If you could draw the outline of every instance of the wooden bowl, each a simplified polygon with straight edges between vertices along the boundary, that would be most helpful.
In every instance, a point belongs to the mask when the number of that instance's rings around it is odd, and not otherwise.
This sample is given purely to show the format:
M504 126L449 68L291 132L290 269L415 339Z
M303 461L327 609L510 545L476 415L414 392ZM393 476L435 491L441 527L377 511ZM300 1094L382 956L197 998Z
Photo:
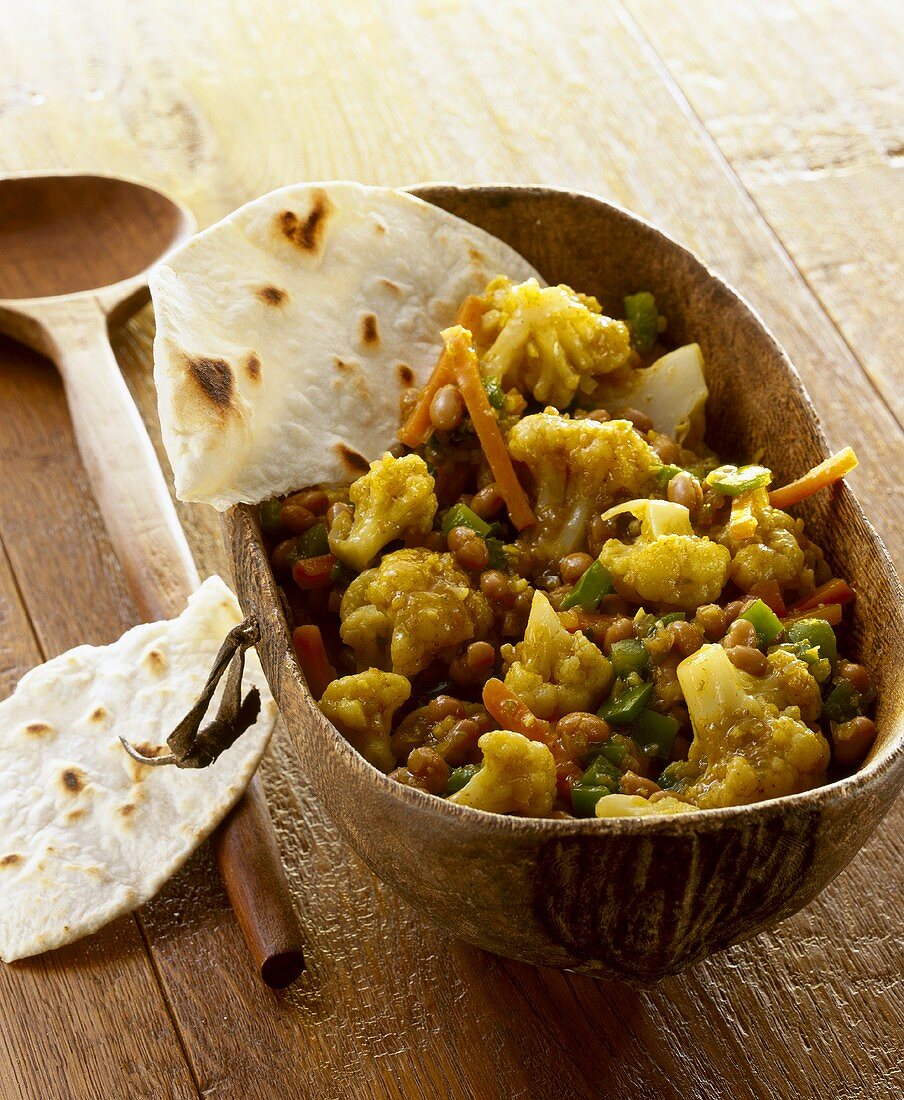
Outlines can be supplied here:
M491 815L455 805L391 781L361 758L317 709L299 669L253 507L236 506L226 518L241 603L260 618L262 664L308 775L345 837L373 871L437 923L469 942L510 958L648 985L754 934L803 907L848 864L887 812L904 781L904 595L883 546L846 487L821 493L800 507L813 536L826 550L830 563L859 590L844 643L878 678L878 743L859 773L813 791L748 806L653 819L539 820ZM693 255L646 222L589 195L538 188L433 186L415 193L500 237L522 253L551 283L562 281L598 297L606 311L619 313L625 293L652 289L676 342L698 341L705 355L710 391L708 440L727 460L762 453L780 483L798 475L827 454L814 410L790 361L750 307Z

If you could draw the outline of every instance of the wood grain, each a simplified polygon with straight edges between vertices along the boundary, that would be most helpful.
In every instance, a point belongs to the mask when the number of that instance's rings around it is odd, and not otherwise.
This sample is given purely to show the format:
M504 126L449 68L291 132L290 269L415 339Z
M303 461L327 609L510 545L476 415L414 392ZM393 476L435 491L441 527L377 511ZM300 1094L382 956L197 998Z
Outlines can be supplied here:
M51 0L37 17L27 5L3 5L0 14L0 169L93 168L139 175L181 196L205 224L257 193L293 180L341 177L398 184L426 180L539 182L601 193L658 222L728 277L758 308L802 371L833 443L853 442L863 462L851 481L900 562L904 550L899 428L867 372L859 332L873 323L853 299L843 334L790 260L782 226L778 237L676 85L693 44L681 38L667 66L643 35L672 8L663 1L645 5L644 33L620 5L441 1L326 4L83 0L77 7ZM324 816L285 738L279 735L265 766L265 782L307 939L308 972L288 994L275 997L257 983L206 849L141 915L142 926L201 1094L214 1098L301 1097L653 1098L785 1097L896 1100L902 1091L902 918L904 809L899 804L856 862L811 906L777 929L647 993L503 962L438 934L365 871ZM24 428L58 383L47 366L40 385L2 403L3 473L17 463L0 528L31 615L51 653L81 640L109 640L124 629L132 612L61 420L40 420L30 437ZM792 101L801 94L800 56L781 65L780 32L772 33L773 57L752 76L742 61L748 42L720 23L707 80L756 86L767 79ZM85 1076L67 1090L62 1075L42 1069L40 1042L24 1034L0 1068L0 1097L93 1097ZM152 323L147 310L114 339L119 361L159 443L149 371ZM68 1010L80 987L102 979L66 970L71 989L47 992L42 1026L56 1035L56 1052L85 1050L85 1015ZM213 510L179 506L201 574L225 566ZM836 262L893 264L888 238L870 223L835 246ZM131 1049L129 1014L98 1026L98 1055L112 1078ZM4 971L0 1013L11 1020L32 991L15 969ZM163 1044L146 1065L150 1095L182 1095L163 1084L170 1048ZM839 8L825 8L823 41L845 26ZM856 77L859 58L844 55L834 66ZM818 130L818 116L800 121L800 142ZM872 16L891 35L893 12ZM789 6L760 3L755 12L784 11Z

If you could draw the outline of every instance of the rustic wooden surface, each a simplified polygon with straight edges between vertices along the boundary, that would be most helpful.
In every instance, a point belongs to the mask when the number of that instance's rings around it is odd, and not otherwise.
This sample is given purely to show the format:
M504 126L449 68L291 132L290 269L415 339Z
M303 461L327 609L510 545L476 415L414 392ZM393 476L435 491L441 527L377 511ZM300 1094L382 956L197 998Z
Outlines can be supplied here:
M0 7L0 172L45 168L119 171L159 184L188 202L204 225L249 197L292 180L343 177L394 184L428 180L536 182L595 191L650 218L697 251L750 298L797 362L834 443L852 442L863 462L851 481L900 566L904 555L901 466L904 395L897 352L902 148L902 27L893 0L857 4L788 0L753 4L648 0L466 4L457 0L329 5L312 2L49 1ZM504 962L439 934L368 874L322 814L283 735L270 752L263 775L306 934L308 971L291 991L274 996L255 978L208 851L202 851L150 906L71 949L0 969L0 1098L235 1097L669 1098L826 1097L891 1100L904 1092L903 808L901 802L860 856L808 909L770 932L646 993ZM46 362L6 341L0 346L0 692L37 660L84 641L111 641L135 616L77 458L58 376ZM157 440L150 371L152 319L147 310L113 338L119 362ZM205 508L179 507L202 573L225 567L215 515Z

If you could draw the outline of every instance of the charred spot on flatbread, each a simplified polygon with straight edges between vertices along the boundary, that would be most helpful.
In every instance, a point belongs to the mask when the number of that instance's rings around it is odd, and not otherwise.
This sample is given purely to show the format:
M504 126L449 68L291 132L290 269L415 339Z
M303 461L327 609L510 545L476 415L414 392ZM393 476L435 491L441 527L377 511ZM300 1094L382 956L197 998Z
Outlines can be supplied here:
M134 813L137 808L135 803L127 802L120 805L117 809L117 813L123 817L128 818Z
M396 366L396 372L400 385L404 388L410 387L414 384L415 378L413 369L408 365L404 363L398 363Z
M232 368L226 360L197 356L188 358L186 364L189 375L205 398L220 412L230 407L234 391L234 380Z
M74 794L79 792L85 788L85 775L80 769L73 767L64 769L60 779L61 785L64 791Z
M334 445L334 451L338 456L347 472L354 478L356 478L369 470L369 463L362 455L347 446L345 443L339 442Z
M379 283L380 281L381 286L392 293L397 295L402 293L402 288L399 284L388 278L380 278Z
M167 667L167 661L163 654L157 649L151 649L143 655L142 662L146 669L152 674L158 676L163 674Z
M92 712L89 717L89 721L94 722L102 722L108 715L106 708L102 705L98 705Z
M311 206L306 216L302 217L290 210L284 211L277 216L278 227L283 236L303 250L316 255L321 249L328 219L333 207L327 193L320 188L311 193Z
M53 727L43 722L36 721L28 723L25 727L25 732L28 736L35 737L43 737L53 732Z
M15 865L23 860L23 856L18 853L8 853L0 857L0 867L7 868Z
M259 356L254 352L250 352L247 356L244 362L245 371L249 379L255 382L259 381L261 376L261 361Z
M377 318L375 314L371 313L366 313L361 316L360 323L360 335L362 344L370 348L375 348L379 346L380 340Z
M281 306L288 298L288 293L284 290L272 285L264 285L258 289L257 294L259 300L268 305L275 306Z

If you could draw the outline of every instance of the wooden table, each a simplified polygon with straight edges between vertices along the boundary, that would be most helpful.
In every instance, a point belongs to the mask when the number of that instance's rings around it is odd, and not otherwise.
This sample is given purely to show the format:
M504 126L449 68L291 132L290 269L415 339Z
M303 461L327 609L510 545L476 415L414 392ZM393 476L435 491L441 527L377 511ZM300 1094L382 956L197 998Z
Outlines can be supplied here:
M291 181L345 177L392 185L424 180L536 182L595 191L652 219L703 256L749 297L789 350L821 411L832 444L853 443L862 461L851 481L900 564L904 550L900 341L902 101L900 10L894 0L764 0L760 3L526 0L314 3L309 1L46 0L42 5L5 3L0 11L0 171L71 167L135 174L184 198L205 225L252 196ZM290 992L276 996L256 981L208 851L202 851L153 903L78 945L0 970L0 1097L41 1100L134 1097L287 1098L721 1098L774 1097L897 1100L904 1092L904 980L904 806L901 802L856 861L803 913L648 993L509 963L461 944L433 928L368 873L323 816L283 732L264 763L264 778L307 938L308 971ZM6 693L29 666L77 643L110 641L136 620L71 439L59 378L47 363L6 342L0 345L0 691ZM157 439L150 366L153 323L149 308L115 337L116 355ZM180 507L202 573L226 567L213 511Z

